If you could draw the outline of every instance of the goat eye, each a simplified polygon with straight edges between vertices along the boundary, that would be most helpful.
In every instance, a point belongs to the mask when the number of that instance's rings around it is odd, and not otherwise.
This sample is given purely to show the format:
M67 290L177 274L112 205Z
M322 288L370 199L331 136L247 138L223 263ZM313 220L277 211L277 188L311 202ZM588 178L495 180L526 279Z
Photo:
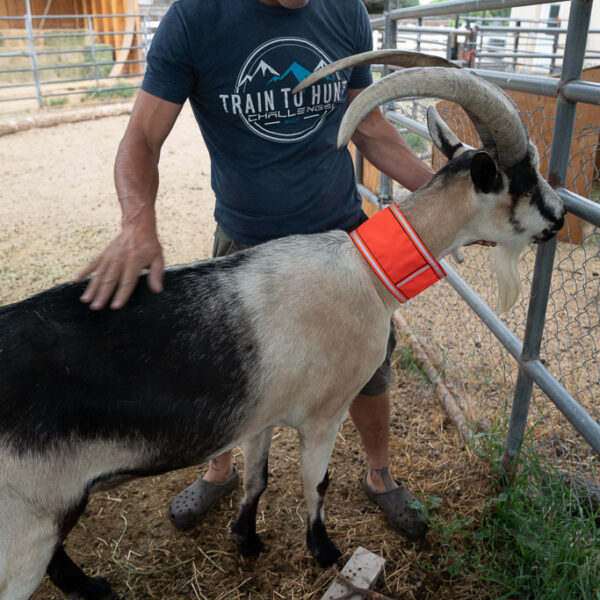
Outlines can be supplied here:
M534 189L532 189L526 192L525 192L524 196L527 197L531 197L533 195L534 191Z

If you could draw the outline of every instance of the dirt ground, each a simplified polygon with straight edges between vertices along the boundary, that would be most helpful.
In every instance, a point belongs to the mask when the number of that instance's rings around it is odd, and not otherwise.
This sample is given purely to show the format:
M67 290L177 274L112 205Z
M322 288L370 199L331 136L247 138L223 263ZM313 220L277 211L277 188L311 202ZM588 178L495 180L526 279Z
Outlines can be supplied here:
M313 562L304 546L304 505L301 492L298 445L294 431L277 430L271 453L269 486L259 505L258 529L267 551L252 561L240 558L227 534L242 492L240 488L200 525L186 534L174 530L165 515L171 497L197 477L203 466L131 483L112 492L96 494L65 544L68 552L89 574L106 576L121 599L141 600L182 598L212 600L319 600L333 576L319 578L322 572ZM124 116L17 133L0 139L0 304L10 303L70 278L118 232L119 212L112 181L112 162L128 116ZM385 558L387 563L375 589L394 599L481 599L494 597L491 591L461 576L450 578L444 564L440 534L431 530L423 543L410 543L392 531L361 490L360 480L365 470L364 456L352 421L346 420L339 434L330 469L332 480L326 500L326 522L345 562L360 544ZM459 434L438 404L430 386L417 369L400 369L407 345L400 339L393 385L392 460L394 471L421 499L441 497L438 513L444 517L478 515L493 492L487 465L465 447ZM163 149L158 207L159 229L168 265L208 257L212 245L213 205L207 153L187 106ZM53 600L62 597L46 578L33 600ZM243 457L238 453L235 460L243 471Z

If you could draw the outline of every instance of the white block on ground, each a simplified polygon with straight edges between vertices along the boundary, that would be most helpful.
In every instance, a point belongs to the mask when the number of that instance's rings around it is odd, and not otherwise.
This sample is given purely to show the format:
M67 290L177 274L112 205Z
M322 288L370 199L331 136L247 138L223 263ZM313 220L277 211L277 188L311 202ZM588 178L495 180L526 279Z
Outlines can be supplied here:
M365 589L370 589L375 583L382 571L385 561L383 558L373 553L362 547L358 547L352 556L343 568L341 572L354 586ZM349 590L346 585L336 578L324 595L321 600L335 600L346 594ZM364 596L360 594L355 594L348 600L361 600Z

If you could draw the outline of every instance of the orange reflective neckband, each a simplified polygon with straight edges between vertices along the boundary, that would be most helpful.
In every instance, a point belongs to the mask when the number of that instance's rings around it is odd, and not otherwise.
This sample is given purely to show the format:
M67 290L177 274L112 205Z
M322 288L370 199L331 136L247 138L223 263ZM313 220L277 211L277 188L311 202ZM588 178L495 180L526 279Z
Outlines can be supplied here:
M363 256L390 293L403 303L446 276L445 271L429 252L400 210L394 205L384 208L349 234L351 238Z

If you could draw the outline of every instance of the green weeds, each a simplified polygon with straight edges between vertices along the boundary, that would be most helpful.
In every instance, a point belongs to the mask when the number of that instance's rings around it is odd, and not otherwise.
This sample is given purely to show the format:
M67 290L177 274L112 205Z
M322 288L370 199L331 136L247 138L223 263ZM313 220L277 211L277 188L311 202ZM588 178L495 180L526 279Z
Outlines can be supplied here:
M62 96L58 97L52 98L45 100L45 106L48 107L54 107L63 106L67 104L68 102L68 97L66 96Z
M94 99L119 98L129 98L135 95L138 89L137 87L133 87L123 83L119 83L114 86L107 88L92 88L81 97L81 102L85 102Z
M594 494L574 490L568 483L568 479L530 447L524 445L520 455L519 469L512 480L488 504L479 519L461 517L442 518L436 509L439 499L429 500L423 507L430 515L430 520L439 542L438 563L424 566L443 570L449 578L462 577L487 583L493 598L510 599L600 600L600 510ZM503 437L497 433L477 435L477 451L490 463L498 486L502 486L505 474L501 467L502 443Z
M412 348L408 345L399 344L394 351L395 362L395 366L400 369L409 371L415 373L419 378L423 384L427 384L429 381L426 374L423 370L418 359L414 354Z
M424 138L417 134L412 132L404 132L404 137L407 142L411 148L416 154L420 154L424 153L427 149L427 142Z

